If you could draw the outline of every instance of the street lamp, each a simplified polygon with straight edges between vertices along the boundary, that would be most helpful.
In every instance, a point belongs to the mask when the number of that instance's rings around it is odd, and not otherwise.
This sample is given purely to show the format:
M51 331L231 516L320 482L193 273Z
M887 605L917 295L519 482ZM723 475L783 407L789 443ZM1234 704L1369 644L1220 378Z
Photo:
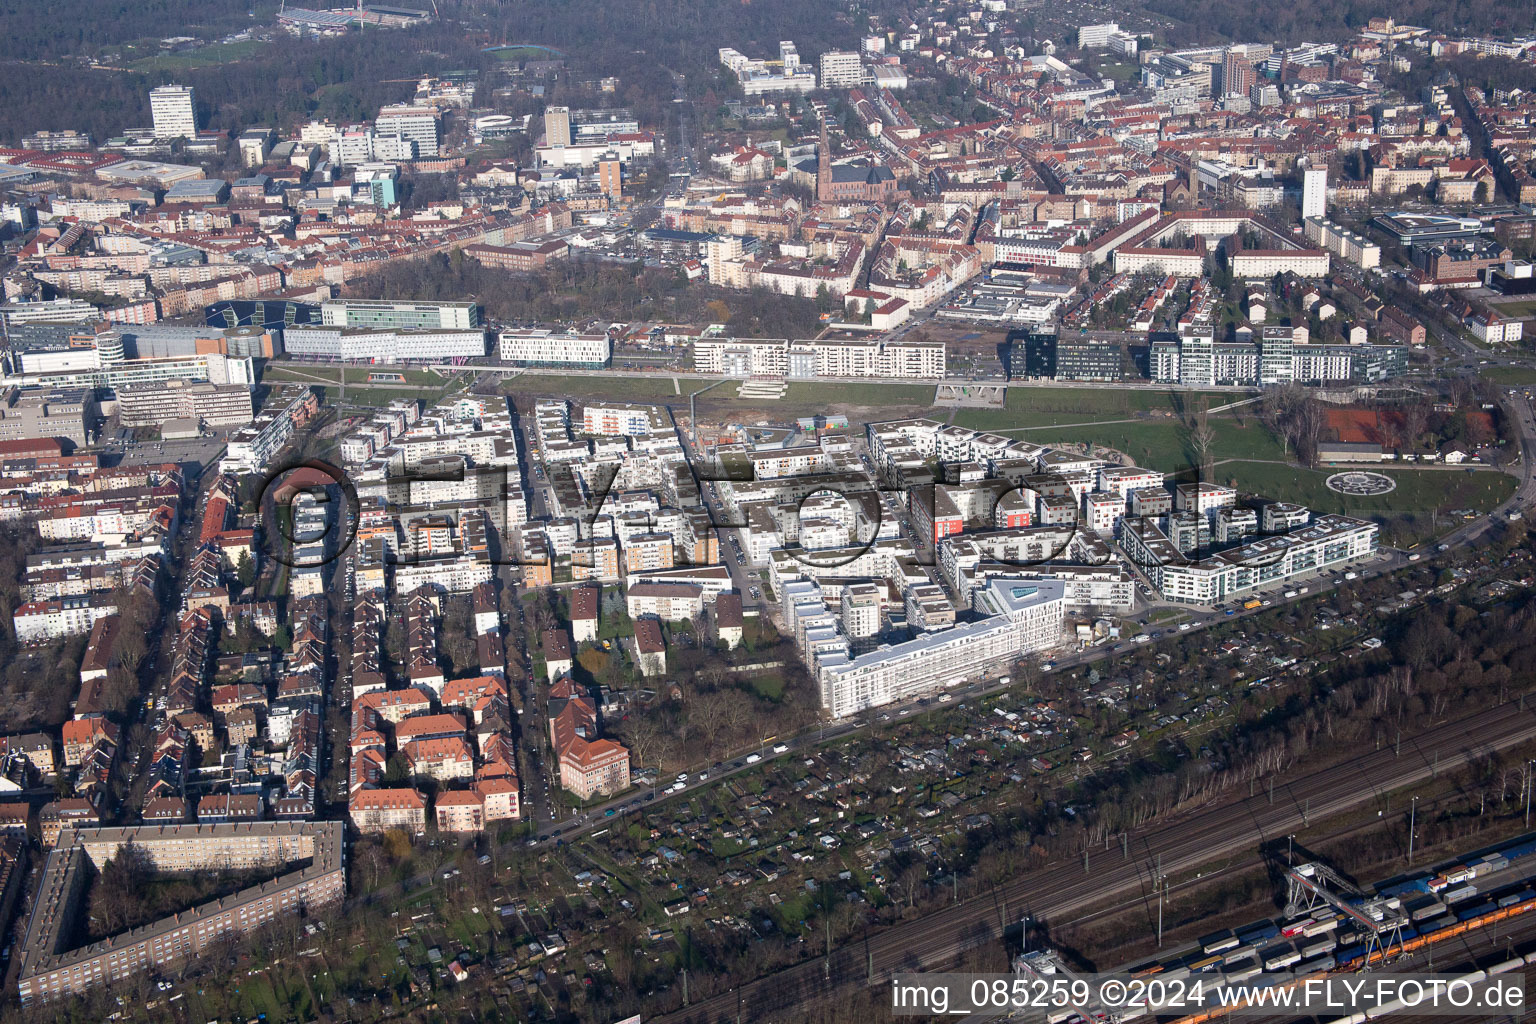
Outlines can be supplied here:
M1525 828L1529 829L1530 823L1531 795L1531 767L1536 761L1531 760L1527 760L1525 767Z
M1411 868L1413 861L1413 855L1416 827L1416 804L1419 796L1414 796L1411 800L1410 830L1408 852L1408 864Z

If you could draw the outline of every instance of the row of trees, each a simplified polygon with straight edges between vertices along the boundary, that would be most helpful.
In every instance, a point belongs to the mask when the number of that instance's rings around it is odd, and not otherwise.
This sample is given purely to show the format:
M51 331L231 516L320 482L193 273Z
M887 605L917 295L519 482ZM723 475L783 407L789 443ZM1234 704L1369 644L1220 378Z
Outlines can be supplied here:
M1530 6L1479 3L1475 0L1452 0L1442 3L1431 0L1347 0L1337 3L1309 0L1292 4L1268 4L1253 0L1226 3L1219 0L1149 0L1148 9L1171 20L1166 41L1179 45L1226 40L1262 39L1293 43L1309 39L1343 39L1361 30L1372 17L1391 17L1399 24L1419 25L1458 37L1487 34L1506 36L1530 32L1533 24Z
M348 283L347 292L350 297L439 301L469 297L481 302L489 319L555 321L662 319L684 322L725 322L730 333L740 336L808 337L819 327L816 298L787 296L762 289L736 291L686 281L675 270L632 263L576 260L557 261L533 273L513 273L484 266L456 251L384 267L364 278Z

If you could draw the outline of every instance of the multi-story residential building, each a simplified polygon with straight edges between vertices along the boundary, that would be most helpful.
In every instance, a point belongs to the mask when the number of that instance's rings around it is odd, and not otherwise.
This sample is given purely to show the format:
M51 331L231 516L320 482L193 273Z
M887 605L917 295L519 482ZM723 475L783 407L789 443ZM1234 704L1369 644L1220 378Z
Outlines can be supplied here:
M364 788L353 793L349 802L349 819L358 831L366 833L400 829L413 833L422 830L426 823L426 801L422 794L411 788Z
M857 88L860 84L863 76L863 68L860 54L852 51L833 51L825 51L819 59L820 77L820 88L824 90Z
M1209 331L1193 331L1179 338L1154 338L1150 344L1150 367L1153 381L1195 388L1223 385L1264 386L1292 381L1316 384L1351 381L1381 381L1408 372L1408 345L1388 342L1368 342L1349 344L1318 344L1296 339L1299 328L1265 326L1258 341L1214 341Z
M583 799L620 792L629 787L629 751L617 742L597 737L597 711L595 703L567 677L551 687L549 729L551 742L559 762L562 787Z
M975 608L985 617L850 658L845 645L813 659L824 707L837 718L960 683L1030 652L1050 648L1061 642L1065 590L1061 584L1052 582L1025 584L999 577L975 594Z
M633 436L645 436L655 433L669 432L672 428L663 415L655 406L636 405L589 404L583 408L582 429L583 433L610 436L628 435Z
M229 436L225 455L220 464L220 472L237 474L256 472L263 468L291 437L295 429L307 422L318 410L318 401L314 393L306 388L293 388L270 398L266 407L249 426L240 429Z
M117 389L119 419L124 426L159 425L175 419L192 419L210 427L239 426L250 423L254 417L251 389L243 384L219 385L208 382L172 380L158 385L126 385Z
M24 643L50 642L69 636L87 634L98 620L117 613L116 599L112 593L95 593L21 604L13 613L13 628L17 641Z
M472 777L475 769L473 753L461 735L414 740L405 744L402 751L410 766L413 774L429 777L441 782Z
M455 790L439 793L434 803L434 813L438 830L444 832L477 832L483 830L485 823L485 813L484 802L480 795L470 790Z
M345 895L344 830L339 822L243 822L226 824L150 825L122 828L65 828L43 869L43 890L55 896L36 903L15 959L18 966L18 994L25 1007L78 996L97 986L119 984L138 974L164 970L234 936L252 931L290 914L314 910L340 900ZM131 842L155 872L271 869L298 862L303 865L273 879L125 932L106 942L72 946L72 938L86 890L85 878Z
M443 361L483 357L486 350L485 332L479 329L431 329L343 328L323 327L293 327L285 331L285 348L289 355L356 362L394 363Z
M1261 537L1243 545L1194 558L1186 556L1152 520L1127 520L1120 540L1125 553L1139 566L1166 599L1211 605L1263 585L1279 583L1298 575L1309 574L1342 563L1371 556L1377 549L1378 529L1374 523L1336 515L1324 515L1280 535Z
M193 99L193 88L177 85L165 85L151 90L149 94L154 135L158 139L191 139L197 136L197 123Z
M653 616L664 621L694 620L703 612L703 588L688 583L637 583L630 586L626 592L627 611L631 618Z
M1328 174L1326 166L1306 168L1303 172L1303 188L1301 214L1304 220L1311 218L1320 219L1326 217L1327 195L1327 180Z
M438 111L431 106L415 106L408 104L396 104L382 107L374 122L374 130L378 136L392 136L414 143L416 157L434 157L438 155L439 144L438 133Z
M0 441L45 437L66 438L78 446L90 444L88 433L96 418L96 405L91 390L79 388L42 389L9 387L0 392Z
M555 333L547 329L517 329L501 332L498 336L498 351L501 361L511 365L545 367L571 367L597 369L609 366L612 358L612 340L608 333L592 334Z

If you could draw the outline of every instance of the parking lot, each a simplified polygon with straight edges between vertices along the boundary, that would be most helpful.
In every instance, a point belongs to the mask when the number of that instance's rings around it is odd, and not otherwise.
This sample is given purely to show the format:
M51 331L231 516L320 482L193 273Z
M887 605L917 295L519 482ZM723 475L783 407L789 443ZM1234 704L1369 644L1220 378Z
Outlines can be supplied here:
M195 464L199 471L218 460L227 447L225 441L218 437L149 442L111 441L92 450L98 452L104 465L122 465L129 466L175 462L179 464Z

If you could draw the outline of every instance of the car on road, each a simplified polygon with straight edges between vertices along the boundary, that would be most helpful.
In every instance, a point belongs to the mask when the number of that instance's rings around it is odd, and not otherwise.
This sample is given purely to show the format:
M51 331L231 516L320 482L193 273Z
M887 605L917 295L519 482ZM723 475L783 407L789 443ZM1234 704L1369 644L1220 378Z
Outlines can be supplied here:
M1180 623L1177 627L1179 631L1188 631L1191 627L1191 623L1186 622Z
M1227 608L1224 613L1227 616L1231 616L1235 615L1235 609Z

